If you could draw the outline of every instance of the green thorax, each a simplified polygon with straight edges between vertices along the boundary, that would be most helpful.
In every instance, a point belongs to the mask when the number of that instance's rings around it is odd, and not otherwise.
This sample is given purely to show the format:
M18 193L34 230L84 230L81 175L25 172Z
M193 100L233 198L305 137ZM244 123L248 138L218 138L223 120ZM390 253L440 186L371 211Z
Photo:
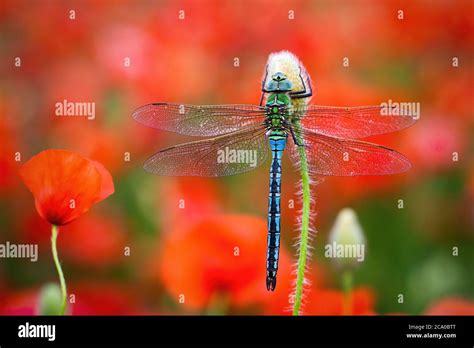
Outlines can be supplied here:
M287 93L282 92L270 93L266 101L267 113L267 123L271 129L270 135L285 135L286 137L286 132L283 127L283 123L284 119L288 119L288 110L291 106L291 99Z

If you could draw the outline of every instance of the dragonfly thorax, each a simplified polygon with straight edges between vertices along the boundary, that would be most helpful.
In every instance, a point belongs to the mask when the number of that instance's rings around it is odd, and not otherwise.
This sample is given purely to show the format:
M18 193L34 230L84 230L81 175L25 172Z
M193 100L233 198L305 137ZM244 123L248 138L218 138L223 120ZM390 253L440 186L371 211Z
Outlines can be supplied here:
M288 114L289 107L291 106L291 99L287 93L276 92L278 93L271 93L268 97L266 102L267 114L267 125L274 130L277 130L284 127Z
M292 82L288 79L286 75L277 71L265 85L264 92L268 93L265 105L267 109L267 118L266 123L274 132L282 132L284 129L287 122L286 120L289 115L289 110L291 106L291 98L289 94L293 88Z

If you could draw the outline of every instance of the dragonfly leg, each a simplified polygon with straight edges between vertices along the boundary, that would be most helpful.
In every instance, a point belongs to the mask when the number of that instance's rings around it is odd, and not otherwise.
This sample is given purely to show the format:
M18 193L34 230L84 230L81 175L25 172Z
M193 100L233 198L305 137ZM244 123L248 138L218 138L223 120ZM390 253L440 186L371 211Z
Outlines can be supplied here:
M266 88L265 90L265 85L268 74L268 63L265 68L265 75L262 81L261 91L262 91L260 102L260 106L262 106L263 101L265 93L267 93Z
M263 91L265 90L265 86L266 80L268 76L268 64L266 64L265 71L265 75L262 81L262 83L261 90Z
M264 98L265 92L262 91L261 97L259 105L262 106L262 103Z
M304 146L304 144L298 140L295 134L293 127L290 126L289 128L294 142L297 146Z
M294 92L290 92L291 97L295 99L310 97L313 95L311 83L310 78L308 75L306 81L303 78L301 74L301 66L299 76L301 80L304 89L301 91Z

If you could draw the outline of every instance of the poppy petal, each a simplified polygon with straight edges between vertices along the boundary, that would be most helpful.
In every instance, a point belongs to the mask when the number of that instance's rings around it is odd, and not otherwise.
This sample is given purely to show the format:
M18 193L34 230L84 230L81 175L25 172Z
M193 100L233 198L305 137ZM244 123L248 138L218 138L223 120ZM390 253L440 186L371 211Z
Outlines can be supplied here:
M35 205L40 216L52 224L63 225L70 223L84 213L95 203L104 198L101 194L102 180L101 173L93 162L73 152L65 150L46 150L33 157L20 168L20 175L25 184L32 193L35 199ZM105 192L110 192L109 177L104 185Z
M114 186L113 179L110 173L101 163L96 161L92 161L92 162L99 173L101 177L101 186L99 195L95 203L97 203L103 200L109 196L114 193Z

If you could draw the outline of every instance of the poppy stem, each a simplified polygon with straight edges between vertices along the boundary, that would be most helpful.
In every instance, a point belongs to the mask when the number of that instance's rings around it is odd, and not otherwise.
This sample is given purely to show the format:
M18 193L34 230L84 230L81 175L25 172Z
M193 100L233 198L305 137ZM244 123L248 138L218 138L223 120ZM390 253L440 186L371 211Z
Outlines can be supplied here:
M63 272L60 263L57 250L57 242L58 230L58 226L53 224L52 229L51 244L53 257L55 264L59 277L62 295L62 302L60 315L64 315L66 310L67 294L66 284Z
M308 256L309 228L310 218L310 205L311 201L310 196L310 182L306 152L304 146L298 146L298 150L300 163L300 168L303 205L302 203L301 229L299 241L299 252L297 266L297 273L293 311L293 315L298 316L300 313L304 287L304 282L307 258Z
M352 315L352 293L351 295L353 284L353 274L351 270L347 270L343 272L342 277L342 285L344 294L343 301L343 315Z

